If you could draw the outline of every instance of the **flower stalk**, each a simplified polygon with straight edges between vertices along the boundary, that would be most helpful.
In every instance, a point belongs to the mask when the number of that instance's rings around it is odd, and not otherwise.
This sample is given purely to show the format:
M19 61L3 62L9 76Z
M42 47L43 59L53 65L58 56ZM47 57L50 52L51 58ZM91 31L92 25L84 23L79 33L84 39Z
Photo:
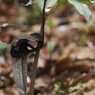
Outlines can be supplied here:
M31 82L29 95L34 95L34 88L36 76L37 67L38 61L40 51L41 50L37 51L36 52L34 60L34 63L32 69L33 67L32 71L33 69L32 73ZM44 3L43 11L42 18L42 22L40 32L41 37L42 35L42 40L44 44L44 28L47 15L46 17L45 13L45 9L46 1L48 0L45 0ZM39 43L38 44L39 46Z

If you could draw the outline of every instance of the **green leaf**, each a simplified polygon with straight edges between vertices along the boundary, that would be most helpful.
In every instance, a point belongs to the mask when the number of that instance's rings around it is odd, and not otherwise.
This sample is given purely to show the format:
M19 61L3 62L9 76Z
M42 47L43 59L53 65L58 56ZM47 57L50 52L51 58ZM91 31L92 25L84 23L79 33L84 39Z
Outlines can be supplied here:
M91 3L91 0L75 0L81 3ZM67 4L70 3L66 0L59 0L59 1L61 5L63 4ZM94 0L94 1L95 1L95 0Z
M61 83L59 82L53 85L59 90L61 89Z
M26 4L20 3L24 6L28 6L34 4L32 3L36 3L36 1L31 1L31 0Z
M93 3L95 3L95 0L89 0Z
M81 87L79 86L73 86L75 87L70 87L68 90L70 93L74 91L75 90L79 89Z
M14 24L2 23L4 24L0 25L0 27L12 26L18 26Z
M47 47L50 52L52 52L54 49L56 42L54 40L50 40L47 44Z
M64 91L63 90L59 90L59 93L64 93Z
M53 25L53 22L48 20L47 19L46 24L50 27L54 26Z
M8 23L2 23L4 24L0 25L1 27L5 27L8 26Z
M73 87L71 87L67 90L70 92L74 92L73 91L78 89L84 84L80 82L78 83L77 84L77 85Z
M47 15L50 14L56 7L58 7L59 5L62 5L62 4L69 4L74 1L74 0L70 0L68 1L68 0L48 0L46 1L46 7L45 7L45 11ZM25 6L32 5L33 3L36 3L37 6L39 10L40 9L41 12L43 10L43 6L44 6L44 0L34 0L34 1L31 1L31 0L27 4L21 4ZM91 3L95 1L91 1L91 0L75 0L76 2L80 2L80 3ZM70 1L72 1L70 2Z
M76 86L82 86L84 84L80 82L76 84L78 85Z
M81 41L85 42L86 38L87 38L86 34L82 34L80 38L81 40Z
M34 4L32 3L37 3L38 6L41 11L43 10L44 2L46 0L41 0L31 1L31 0L26 4L21 3L22 5L27 6ZM49 12L52 7L57 3L57 0L47 0L46 2L46 6L45 11L48 12Z
M74 89L76 90L80 88L80 86L75 86Z
M43 10L44 2L44 0L37 0L37 2L36 2L38 6L41 11Z
M55 6L58 0L47 0L46 5L46 7L45 10L47 14L54 6L54 4Z
M57 2L59 0L47 0L46 3L45 12L48 13L53 7ZM37 4L40 9L43 10L44 2L44 0L37 0Z
M92 24L91 18L92 18L90 10L89 10L87 5L79 3L79 1L77 0L68 0L71 4L75 6L75 7L81 15L83 15L86 19L88 21Z
M78 2L83 3L91 3L91 0L77 0Z
M10 47L10 44L5 43L1 41L0 42L0 50L1 50L5 48Z
M37 95L41 95L39 92Z
M74 87L70 87L68 90L69 92L73 92L75 90Z

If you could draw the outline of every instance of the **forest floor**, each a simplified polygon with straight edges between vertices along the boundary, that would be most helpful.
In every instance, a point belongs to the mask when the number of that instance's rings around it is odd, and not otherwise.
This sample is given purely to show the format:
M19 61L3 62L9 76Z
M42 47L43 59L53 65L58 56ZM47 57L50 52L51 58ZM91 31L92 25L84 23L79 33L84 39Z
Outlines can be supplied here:
M47 22L45 28L45 39L44 46L41 50L37 68L37 76L35 82L35 95L95 95L95 5L89 4L88 3L88 7L89 7L92 14L92 18L93 26L85 20L85 18L77 12L77 11L73 6L69 5L65 5L61 6L54 10L52 14L47 18ZM13 26L9 26L2 28L1 26L0 31L0 40L9 44L10 44L15 37L19 35L24 33L28 34L35 33L39 33L41 24L41 16L39 12L34 6L25 7L15 1L14 4L12 0L1 0L0 5L0 23L5 22L18 25L17 26L17 27ZM14 76L12 70L10 58L9 49L5 49L0 51L0 95L18 95L14 81ZM30 80L31 75L33 60L34 62L34 57L35 53L33 53L28 55L27 70L28 68L27 85L27 95L29 94ZM52 24L51 28L48 23Z

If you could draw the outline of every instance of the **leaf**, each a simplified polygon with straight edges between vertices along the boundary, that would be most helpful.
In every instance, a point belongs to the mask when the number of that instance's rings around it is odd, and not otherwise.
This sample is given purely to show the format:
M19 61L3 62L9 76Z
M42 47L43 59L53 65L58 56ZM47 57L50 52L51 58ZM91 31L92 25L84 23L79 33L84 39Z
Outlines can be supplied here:
M91 3L91 0L77 0L78 2L83 3Z
M0 50L4 49L11 46L10 45L10 44L5 43L1 41L0 42Z
M73 86L75 87L70 87L68 90L70 93L74 91L75 90L79 89L81 87L79 86Z
M74 92L73 91L78 89L83 85L80 81L78 84L77 82L77 85L73 87L71 87L67 90L70 92Z
M59 0L47 0L46 3L45 11L46 13L50 11L57 2ZM40 9L43 10L44 2L44 0L37 0L37 4Z
M54 6L58 5L57 1L58 3L58 0L47 0L46 2L45 13L47 13L48 16L48 14L51 9L53 10L57 7ZM32 5L34 3L36 3L37 6L40 11L42 12L44 4L44 1L46 0L32 0L31 2L31 0L26 4L20 3L25 6Z
M61 90L57 91L60 93L64 93L66 91Z
M54 40L50 40L47 44L47 47L50 52L52 52L54 50L55 44L56 44Z
M31 0L26 4L20 3L24 6L28 6L34 4L32 3L36 3L36 1L31 1Z
M87 38L86 34L82 34L80 38L81 40L81 41L85 42L86 38Z
M95 0L89 0L93 3L95 3Z
M32 0L31 2L31 0L26 4L21 3L22 5L26 6L33 5L31 4L36 3L41 11L43 10L44 2L46 0ZM46 13L50 11L52 7L56 4L58 0L47 0L46 2L46 6L45 11Z
M73 4L79 12L80 14L84 15L84 16L88 22L89 21L92 25L91 17L91 13L87 6L84 4L81 3L95 3L95 0L52 0L53 4L52 2L53 6L52 5L47 7L46 8L45 10L48 16L56 7L57 7L64 4L72 4L73 1L73 3L77 2L77 4ZM48 2L48 1L50 2L46 4L49 5L51 5L49 3L51 2L48 0L46 1ZM78 3L78 8L77 6ZM81 10L80 11L80 9L81 9Z
M46 24L50 27L54 26L53 25L53 22L48 20L47 19Z
M71 4L75 6L75 7L81 15L83 15L86 19L88 21L92 24L91 17L92 19L91 14L90 10L89 10L87 5L79 3L78 0L68 0Z
M12 24L4 23L0 25L0 27L12 26L18 26L16 24Z
M8 26L8 23L2 23L4 24L0 25L1 27L5 27Z
M83 3L91 3L91 0L77 0L78 2ZM66 0L59 0L61 6L63 4L67 4L70 3Z
M69 2L71 1L72 3L73 0L67 1L69 0L47 0L46 3L45 12L47 15L51 13L54 9L60 5L67 4L71 3ZM26 4L21 4L25 6L32 5L33 3L37 3L36 4L39 10L40 8L41 12L43 10L44 2L46 0L31 0ZM76 0L78 1L75 0L76 2L85 3L90 3L94 1L88 0Z
M82 86L84 84L80 82L76 84L78 85L76 86Z
M61 89L61 83L59 82L53 85L59 90Z
M56 5L58 0L47 0L46 5L45 12L47 13Z
M74 91L75 90L74 87L70 87L68 90L70 93Z

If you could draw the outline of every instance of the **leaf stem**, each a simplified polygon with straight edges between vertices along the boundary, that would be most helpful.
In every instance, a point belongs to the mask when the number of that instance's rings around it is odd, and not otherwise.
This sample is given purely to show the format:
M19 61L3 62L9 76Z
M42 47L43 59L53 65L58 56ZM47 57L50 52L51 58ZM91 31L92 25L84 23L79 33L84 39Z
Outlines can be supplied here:
M33 68L31 80L30 90L29 95L34 95L34 88L36 76L37 67L38 61L40 51L41 50L37 51L36 52L34 60L34 63L32 68ZM44 29L46 18L45 14L45 10L46 0L44 2L43 12L42 17L42 22L41 26L40 33L43 39L43 45L44 43ZM38 45L39 45L39 44L38 43Z

